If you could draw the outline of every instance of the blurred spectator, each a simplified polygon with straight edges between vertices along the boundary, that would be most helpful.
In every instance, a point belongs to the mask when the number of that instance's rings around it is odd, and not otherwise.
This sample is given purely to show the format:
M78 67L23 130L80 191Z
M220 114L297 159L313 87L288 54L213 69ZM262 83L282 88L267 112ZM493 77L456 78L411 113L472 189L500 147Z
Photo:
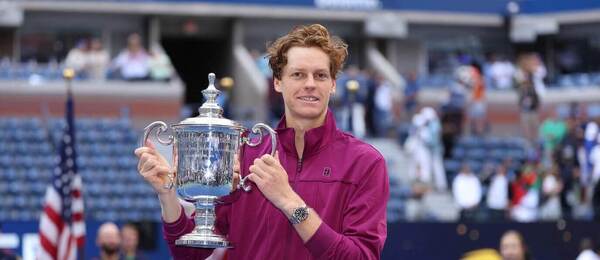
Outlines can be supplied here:
M544 168L549 169L552 164L552 155L556 148L562 140L566 134L568 130L567 124L562 120L558 118L553 114L545 119L539 128L539 135L543 145L542 147L543 153L542 161Z
M172 77L174 69L169 58L162 48L157 44L152 46L150 53L150 58L148 62L150 71L150 76L151 80L168 82Z
M274 85L272 71L268 63L268 58L266 53L261 54L258 50L252 49L250 53L257 67L266 80L268 89L268 96L269 121L272 125L276 125L279 120L280 120L284 113L284 105L282 95L275 90Z
M532 259L530 253L522 235L518 231L512 230L507 230L502 236L500 240L500 253L503 260L527 260Z
M577 181L573 181L572 185L570 190L563 190L563 193L566 193L566 200L570 207L570 211L563 211L564 215L572 217L574 219L581 219L590 220L591 218L592 210L589 199L588 193L586 189L587 184L583 184ZM573 180L577 180L581 178L581 172L579 168L573 168Z
M90 41L90 49L87 57L87 61L85 67L88 75L91 80L98 80L100 81L105 80L108 66L110 61L110 58L108 53L103 47L102 43L99 39L95 38Z
M520 56L518 64L519 68L515 74L516 87L519 95L519 103L522 129L524 137L533 145L537 139L536 133L538 123L539 125L538 111L541 102L540 95L536 86L536 78L535 73L540 70L538 68L539 64L535 54L525 54Z
M96 243L100 250L100 256L94 259L105 260L115 260L120 259L121 237L117 225L111 222L106 222L101 225L98 230L97 236Z
M541 58L538 53L533 53L531 59L532 59L533 73L533 79L534 87L536 91L540 98L542 100L546 92L546 86L544 81L547 75L547 70Z
M515 68L513 64L505 58L492 54L492 57L490 57L488 70L486 72L486 77L490 79L491 87L504 90L512 88L513 82L513 76L515 72Z
M589 238L583 238L581 242L580 243L580 253L577 257L576 260L600 260L600 256L597 251L596 253L594 250L594 245L593 241Z
M468 117L470 129L470 133L474 135L483 135L486 131L486 99L485 94L486 88L479 65L475 64L471 67L472 79L471 92L469 106L469 112Z
M149 79L150 68L149 63L150 57L142 45L140 36L134 33L128 37L127 46L114 60L112 65L112 69L118 72L120 78L130 81L145 80Z
M376 110L376 97L378 86L381 84L389 84L389 82L384 82L386 81L384 77L382 77L378 81L378 73L368 70L366 74L368 78L366 87L367 89L367 94L366 99L364 104L365 108L365 124L368 137L369 136L377 136L379 135L377 127L376 117L378 116ZM391 127L395 118L395 109L396 109L393 98L390 95L390 118L389 127ZM386 132L381 134L387 134Z
M443 152L444 148L441 139L441 124L436 112L432 107L426 107L421 110L421 114L425 120L425 131L424 140L431 159L431 167L433 179L433 184L438 191L447 191L447 182L445 170L443 164Z
M393 88L390 82L386 80L382 75L376 75L374 80L375 84L374 109L375 108L373 117L377 136L387 136L392 126L393 116L393 111L392 96Z
M139 238L139 230L134 224L128 223L123 226L121 230L122 246L123 255L122 260L143 260L148 259L138 250Z
M592 164L592 167L591 176L587 179L585 184L593 184L600 180L600 133L598 133L596 141L596 143L592 149L590 153L590 160ZM591 185L586 185L587 187L591 187Z
M576 72L581 64L581 60L578 52L576 46L568 46L563 50L558 53L557 58L559 71L563 74L567 74L571 73Z
M557 166L563 186L563 190L560 194L560 201L562 209L563 218L571 218L571 207L567 200L567 194L572 188L574 182L578 182L578 180L573 178L573 170L579 168L579 161L577 158L581 145L580 136L582 135L581 131L574 118L569 118L567 122L567 132L554 150L553 160Z
M418 94L420 86L417 80L417 75L415 71L408 73L406 83L404 90L404 114L406 119L411 119L414 114L417 108L418 104Z
M272 72L269 66L268 61L266 54L262 54L257 50L253 48L250 53L255 62L256 66L257 66L267 82L268 90L268 96L269 121L272 125L276 125L279 120L280 120L284 113L284 105L282 95L275 90L274 85Z
M511 190L512 196L511 200L512 207L511 212L511 216L515 221L522 222L532 222L538 219L539 193L541 184L541 180L538 176L537 169L534 163L530 161L526 164L518 175L516 180L511 183Z
M509 181L507 175L506 167L502 163L496 166L495 174L492 177L487 193L487 205L490 211L490 220L504 220L506 215L506 211L509 205Z
M417 180L418 181L413 181L409 188L405 191L408 196L406 203L406 216L407 220L412 221L416 221L426 219L430 213L426 204L425 198L430 191L430 185L424 183Z
M586 124L585 128L583 144L583 155L580 160L581 170L580 182L583 186L587 186L590 182L594 167L593 162L592 153L593 149L597 146L597 141L599 133L600 133L598 125L595 121L591 121Z
M468 164L464 163L458 175L454 179L452 185L452 191L455 201L460 208L461 209L460 216L461 221L472 221L476 219L477 209L482 197L482 190L481 183L477 176L472 172Z
M352 132L356 137L364 137L366 133L365 114L365 106L368 93L368 77L355 65L349 65L348 67L336 81L336 89L335 102L338 103L338 109L336 113L336 118L341 129ZM358 88L353 90L352 85L358 82Z
M420 182L431 186L432 182L431 166L432 159L425 142L427 131L425 127L426 121L422 114L415 114L412 120L412 124L409 136L405 142L404 149L408 157L409 164L408 171L410 178L414 182Z
M540 220L552 221L560 219L562 216L560 200L560 195L563 189L562 184L558 172L557 166L553 166L549 171L546 171L542 184L542 194L540 210Z
M463 122L465 102L465 97L467 89L471 86L472 80L470 67L466 66L462 66L455 70L455 81L450 86L448 90L449 92L449 97L446 103L442 106L441 113L443 147L445 147L444 158L450 158L456 139L463 133Z
M90 49L89 42L83 39L77 42L75 47L68 52L65 62L65 66L74 70L75 70L76 74L80 76L87 77L87 72L85 69L88 61L88 56Z

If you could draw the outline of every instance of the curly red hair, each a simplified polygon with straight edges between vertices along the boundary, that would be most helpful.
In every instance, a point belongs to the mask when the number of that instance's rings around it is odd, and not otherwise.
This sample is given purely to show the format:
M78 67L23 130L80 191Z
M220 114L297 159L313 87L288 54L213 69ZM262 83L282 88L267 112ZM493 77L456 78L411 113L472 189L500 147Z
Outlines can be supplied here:
M330 72L334 79L341 70L344 62L348 54L347 48L347 44L342 41L339 37L331 36L326 28L318 23L306 26L298 26L293 29L287 34L279 38L268 47L267 51L267 55L269 59L269 65L273 72L274 79L281 79L283 69L287 63L287 51L293 47L318 47L329 56L330 64Z

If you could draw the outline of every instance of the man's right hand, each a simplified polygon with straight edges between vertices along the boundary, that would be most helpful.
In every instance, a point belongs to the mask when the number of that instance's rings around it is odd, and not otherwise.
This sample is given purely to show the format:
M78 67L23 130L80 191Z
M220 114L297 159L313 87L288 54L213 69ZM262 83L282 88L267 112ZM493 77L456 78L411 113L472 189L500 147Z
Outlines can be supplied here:
M135 150L135 154L139 159L138 165L137 169L141 176L151 185L158 195L165 194L173 190L165 188L165 186L172 182L168 175L174 175L174 170L170 166L166 159L156 150L154 145L149 141L146 142L144 147L140 147Z

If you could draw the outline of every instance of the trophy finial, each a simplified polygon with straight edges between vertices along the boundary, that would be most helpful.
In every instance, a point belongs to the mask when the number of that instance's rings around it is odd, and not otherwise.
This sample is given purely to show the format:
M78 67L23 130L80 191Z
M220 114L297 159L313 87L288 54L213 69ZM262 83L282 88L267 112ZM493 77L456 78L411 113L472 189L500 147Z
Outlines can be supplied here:
M209 73L208 78L209 83L209 87L212 86L214 86L215 81L216 77L214 73Z
M214 85L216 77L214 73L209 73L208 77L209 83L208 87L202 91L202 93L206 101L199 109L199 117L212 117L221 118L223 113L223 109L219 105L216 100L220 92Z

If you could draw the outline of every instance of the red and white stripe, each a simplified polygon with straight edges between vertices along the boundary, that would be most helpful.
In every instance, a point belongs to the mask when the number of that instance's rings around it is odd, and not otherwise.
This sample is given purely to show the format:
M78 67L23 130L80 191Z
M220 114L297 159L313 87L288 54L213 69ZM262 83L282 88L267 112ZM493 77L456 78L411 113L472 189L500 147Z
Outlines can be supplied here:
M39 252L38 259L43 260L49 259L56 260L74 260L77 256L77 248L84 246L85 230L85 224L83 216L83 200L81 194L82 181L79 175L76 174L71 184L72 188L71 197L72 195L72 203L71 207L72 213L72 226L66 225L67 222L61 218L61 214L62 208L60 195L52 186L48 186L45 197L45 204L40 219L40 230L39 230L41 249Z

